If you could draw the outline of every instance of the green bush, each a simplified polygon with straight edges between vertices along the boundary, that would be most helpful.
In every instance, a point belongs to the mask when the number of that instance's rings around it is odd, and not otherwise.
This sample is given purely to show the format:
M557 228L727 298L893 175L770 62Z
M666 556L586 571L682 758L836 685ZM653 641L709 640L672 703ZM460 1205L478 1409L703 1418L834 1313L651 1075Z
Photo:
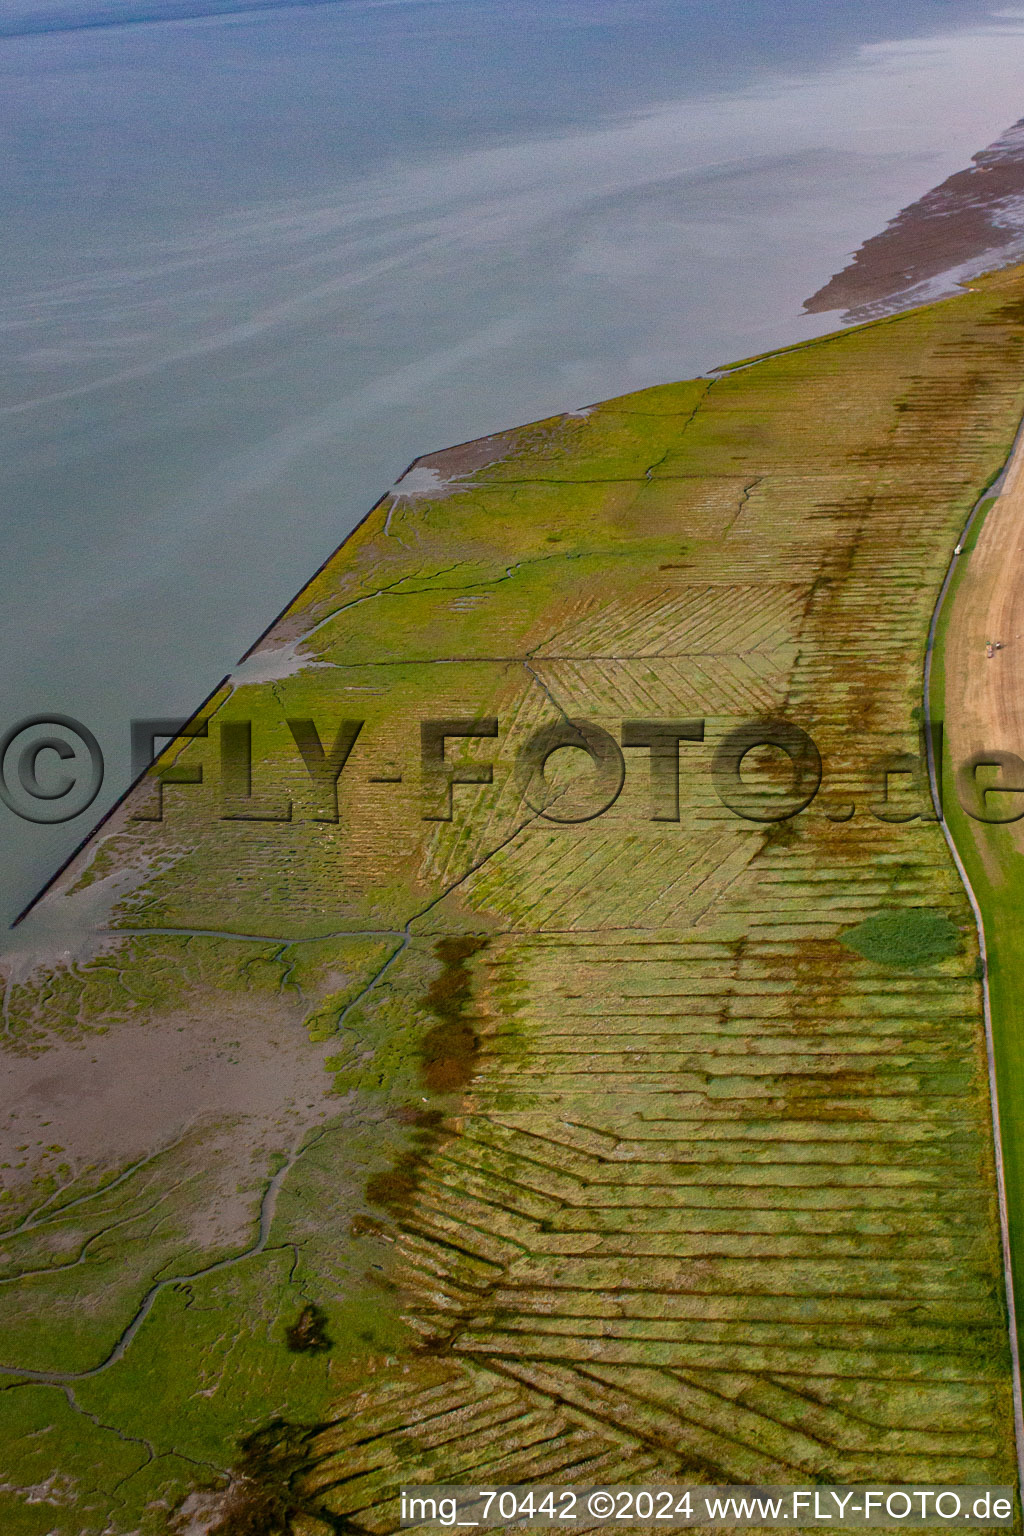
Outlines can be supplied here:
M911 908L900 910L886 910L864 921L842 935L841 942L864 958L884 965L909 968L932 964L956 954L961 949L961 935L956 926L941 912L925 908Z

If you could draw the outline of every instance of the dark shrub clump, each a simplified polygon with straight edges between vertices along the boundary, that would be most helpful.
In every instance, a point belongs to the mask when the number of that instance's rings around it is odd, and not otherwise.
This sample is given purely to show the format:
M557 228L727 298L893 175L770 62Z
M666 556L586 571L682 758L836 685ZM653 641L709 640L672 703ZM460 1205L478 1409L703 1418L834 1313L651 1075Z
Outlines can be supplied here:
M933 964L960 952L962 942L959 930L943 913L928 908L911 908L900 910L886 910L864 921L842 935L841 942L864 958L884 965L901 968L911 968Z

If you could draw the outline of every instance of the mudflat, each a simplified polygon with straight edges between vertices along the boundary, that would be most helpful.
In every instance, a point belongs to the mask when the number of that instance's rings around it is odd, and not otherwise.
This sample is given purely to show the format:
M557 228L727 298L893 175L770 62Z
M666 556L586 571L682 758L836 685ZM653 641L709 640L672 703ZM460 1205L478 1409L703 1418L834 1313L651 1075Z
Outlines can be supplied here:
M899 212L883 231L867 240L842 270L805 302L804 309L813 313L844 309L846 320L863 321L953 292L958 279L1020 259L1024 249L1024 122L1019 122L972 158L972 163Z

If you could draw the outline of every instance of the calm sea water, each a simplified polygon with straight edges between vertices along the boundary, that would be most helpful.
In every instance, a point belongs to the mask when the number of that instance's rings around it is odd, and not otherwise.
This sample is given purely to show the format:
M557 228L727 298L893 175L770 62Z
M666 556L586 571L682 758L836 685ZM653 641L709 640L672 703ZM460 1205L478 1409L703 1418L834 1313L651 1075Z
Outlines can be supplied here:
M783 0L359 0L257 10L183 0L2 0L0 13L0 483L3 554L1 730L27 714L59 710L91 726L108 759L105 793L89 812L58 829L29 826L0 806L4 874L0 920L9 920L127 782L129 717L188 713L415 454L830 329L839 317L801 317L801 304L864 238L1024 114L1024 10L968 3Z

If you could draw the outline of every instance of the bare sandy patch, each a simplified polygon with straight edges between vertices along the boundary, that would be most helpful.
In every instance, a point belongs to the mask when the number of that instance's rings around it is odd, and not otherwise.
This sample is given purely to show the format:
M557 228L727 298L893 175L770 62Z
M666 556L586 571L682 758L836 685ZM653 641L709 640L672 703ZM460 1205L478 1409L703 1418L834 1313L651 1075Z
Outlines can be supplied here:
M233 688L270 683L284 679L306 669L330 667L333 663L322 660L314 654L300 650L310 632L299 637L274 646L265 646L248 655L230 676L229 681Z
M170 1012L141 1023L124 1024L74 1042L56 1039L43 1054L31 1057L5 1051L0 1099L0 1162L11 1165L2 1175L9 1188L31 1178L48 1148L60 1145L62 1158L75 1172L117 1170L176 1146L175 1162L199 1163L209 1176L196 1186L198 1200L189 1222L193 1238L204 1243L234 1243L251 1223L253 1183L264 1175L271 1152L288 1152L339 1106L323 1061L331 1045L311 1044L295 1012L268 1000L220 996L210 1010Z
M945 722L953 764L959 764L978 751L1009 751L1024 757L1024 439L1018 443L1008 468L1001 493L989 511L956 594L945 646L946 685ZM1022 823L1012 826L1017 846L1024 848Z

